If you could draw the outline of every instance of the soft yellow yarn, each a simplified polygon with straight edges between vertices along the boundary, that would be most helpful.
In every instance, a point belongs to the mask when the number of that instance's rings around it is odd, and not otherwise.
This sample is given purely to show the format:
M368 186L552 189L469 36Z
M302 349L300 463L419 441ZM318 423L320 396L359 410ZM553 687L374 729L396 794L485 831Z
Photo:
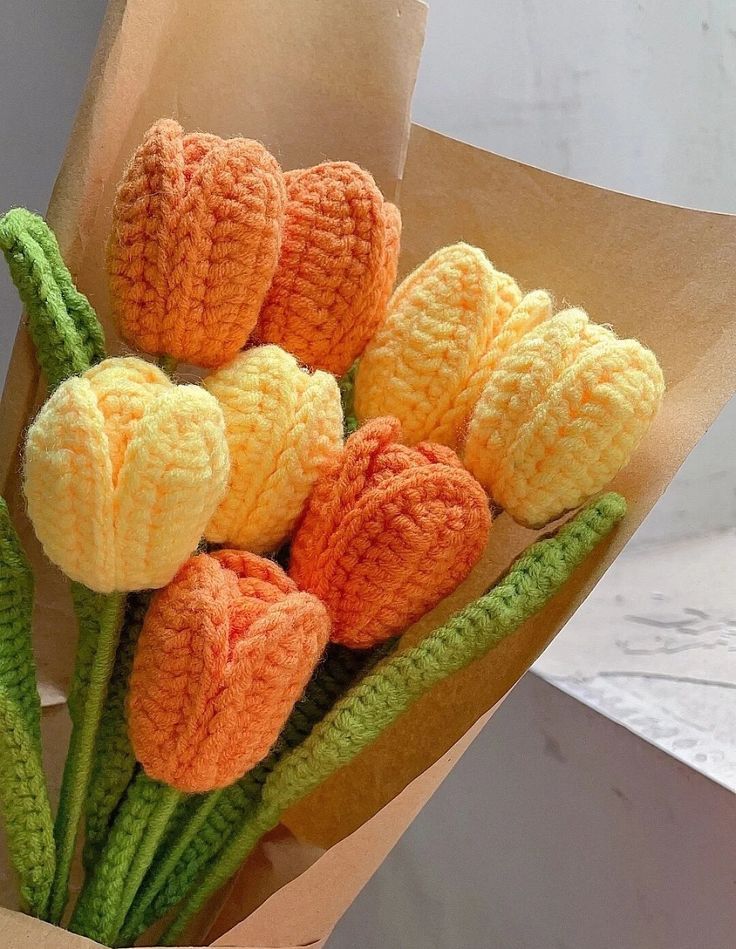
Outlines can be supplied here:
M206 378L203 384L219 402L224 414L231 459L231 471L228 492L206 528L206 539L259 553L275 550L291 533L316 480L342 451L342 411L338 386L334 377L322 371L310 373L300 367L295 358L275 345L265 345L242 352L235 360Z
M478 369L495 336L522 296L512 277L496 271L481 250L462 242L439 249L401 283L393 295L386 320L366 349L360 361L355 388L355 410L360 421L390 415L401 420L404 441L410 445L426 439L457 449L471 407L461 395Z
M163 587L197 546L209 518L224 494L229 467L223 415L215 399L199 386L175 386L160 369L136 357L107 359L85 373L62 383L43 407L28 432L25 454L25 491L30 519L48 557L70 577L101 593Z
M528 330L500 355L472 415L462 455L465 465L500 506L520 523L538 528L580 504L603 488L628 461L657 412L664 392L664 377L653 353L634 340L619 340L610 329L589 322L585 311L574 309L561 312Z

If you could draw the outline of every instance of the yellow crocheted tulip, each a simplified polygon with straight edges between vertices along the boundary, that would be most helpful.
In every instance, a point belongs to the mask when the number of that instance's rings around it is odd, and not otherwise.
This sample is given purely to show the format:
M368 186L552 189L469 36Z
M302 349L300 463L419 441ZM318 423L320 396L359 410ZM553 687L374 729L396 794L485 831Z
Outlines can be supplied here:
M259 553L276 550L291 533L315 482L342 450L342 413L339 390L334 377L322 371L311 374L300 367L295 358L275 345L265 345L242 352L232 363L207 377L203 384L222 406L231 458L231 471L228 492L206 528L206 539Z
M656 414L665 390L662 372L653 353L634 340L619 340L610 329L591 323L582 310L565 310L531 329L501 355L471 417L463 452L464 463L497 503L521 524L540 528L598 492L625 466Z
M30 519L48 557L70 577L101 593L163 587L195 548L226 487L229 465L222 412L215 399L199 386L175 386L160 369L142 360L130 357L108 359L81 375L64 381L42 408L28 432L25 454L25 491Z
M459 400L480 365L494 338L521 298L518 287L508 275L497 272L480 249L460 243L439 249L398 287L390 303L387 318L366 349L359 365L355 389L355 410L360 421L390 415L401 420L404 441L410 445L425 439L457 449L469 414L467 400Z

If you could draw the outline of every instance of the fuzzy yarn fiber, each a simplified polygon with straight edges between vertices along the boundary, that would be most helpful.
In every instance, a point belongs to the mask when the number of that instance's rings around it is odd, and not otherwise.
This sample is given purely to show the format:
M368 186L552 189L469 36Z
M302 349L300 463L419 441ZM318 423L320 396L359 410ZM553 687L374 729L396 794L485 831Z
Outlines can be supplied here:
M259 142L238 138L224 140L212 134L185 134L176 122L162 119L151 127L129 165L116 196L107 258L111 298L123 338L146 353L165 354L179 361L212 368L225 364L245 345L255 325L278 262L286 196L283 177L275 159Z
M196 547L206 525L223 496L227 484L229 461L222 411L213 397L199 386L175 386L161 370L138 358L111 358L58 386L29 429L25 450L24 486L30 519L48 557L71 578L100 593L163 587Z
M287 196L283 242L279 263L259 321L258 334L263 341L278 344L310 367L324 369L341 377L351 366L385 318L388 301L396 277L401 224L398 209L383 198L371 175L351 162L329 162L304 170L285 173Z
M421 443L412 449L400 444L401 426L397 420L389 418L370 421L348 439L343 455L316 484L292 543L289 573L300 588L312 592L326 604L333 623L332 640L354 648L365 648L401 632L451 592L466 577L484 550L491 521L486 497L481 487L462 467L454 453L445 446Z
M294 357L274 345L265 345L241 352L231 363L205 378L204 385L218 401L224 416L231 463L229 484L226 494L206 529L207 540L261 553L275 550L289 537L316 481L342 450L342 410L338 385L331 375L320 371L310 374L301 368Z
M265 757L310 678L329 638L330 624L326 609L312 594L300 592L276 563L243 551L223 550L190 558L169 586L155 594L143 625L134 660L128 708L130 736L137 757L149 776L186 792L202 792L229 785Z

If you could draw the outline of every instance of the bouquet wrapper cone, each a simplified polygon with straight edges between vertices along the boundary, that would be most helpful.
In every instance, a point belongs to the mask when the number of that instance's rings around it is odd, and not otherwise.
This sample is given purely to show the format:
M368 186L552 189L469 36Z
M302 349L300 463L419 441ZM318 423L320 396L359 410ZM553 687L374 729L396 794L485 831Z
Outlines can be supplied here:
M49 212L68 264L105 323L111 351L121 351L109 322L103 263L114 189L126 161L152 121L172 115L186 128L261 139L288 169L339 157L353 159L372 171L387 197L399 200L404 220L402 270L406 272L443 244L463 239L484 248L497 267L513 274L524 288L550 287L559 302L581 305L599 322L612 322L620 335L634 335L657 351L669 385L662 411L639 452L613 485L630 503L625 521L547 608L495 651L432 691L355 761L290 812L203 916L197 944L256 949L323 946L337 921L510 689L571 615L627 541L736 387L736 218L657 204L561 178L409 125L410 102L419 61L427 9L419 0L222 0L113 0ZM0 483L37 573L36 641L51 792L56 794L69 727L64 702L75 646L74 622L66 582L43 558L25 516L19 489L19 449L27 422L44 395L27 335L20 329L0 410ZM488 587L535 535L500 516L482 561L461 588L406 635L414 641ZM4 946L81 949L92 942L14 912L14 885L7 868L0 867L0 922Z

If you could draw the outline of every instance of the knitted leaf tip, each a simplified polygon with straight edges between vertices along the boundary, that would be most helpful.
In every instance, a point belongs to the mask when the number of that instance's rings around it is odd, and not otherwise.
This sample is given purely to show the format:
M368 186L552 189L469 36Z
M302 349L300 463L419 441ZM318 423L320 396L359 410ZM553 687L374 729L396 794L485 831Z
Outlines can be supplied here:
M19 541L10 521L6 502L0 498L0 808L5 819L9 854L18 877L22 906L33 915L41 915L45 909L54 875L55 859L51 814L41 760L40 721L41 709L31 642L31 619L33 595L32 575Z
M0 220L0 245L9 267L10 273L28 316L28 328L37 352L39 363L52 390L69 376L81 373L105 356L104 333L94 311L86 297L77 289L63 260L55 237L42 218L22 208L9 210Z
M504 577L485 596L471 604L415 646L401 651L383 660L340 699L300 745L280 760L265 782L258 807L250 815L191 890L172 923L160 939L161 945L174 945L205 902L230 878L263 835L277 825L282 813L355 758L421 696L438 683L490 651L546 605L593 550L626 514L626 503L620 495L610 492L586 507L554 535L537 542L518 558Z

